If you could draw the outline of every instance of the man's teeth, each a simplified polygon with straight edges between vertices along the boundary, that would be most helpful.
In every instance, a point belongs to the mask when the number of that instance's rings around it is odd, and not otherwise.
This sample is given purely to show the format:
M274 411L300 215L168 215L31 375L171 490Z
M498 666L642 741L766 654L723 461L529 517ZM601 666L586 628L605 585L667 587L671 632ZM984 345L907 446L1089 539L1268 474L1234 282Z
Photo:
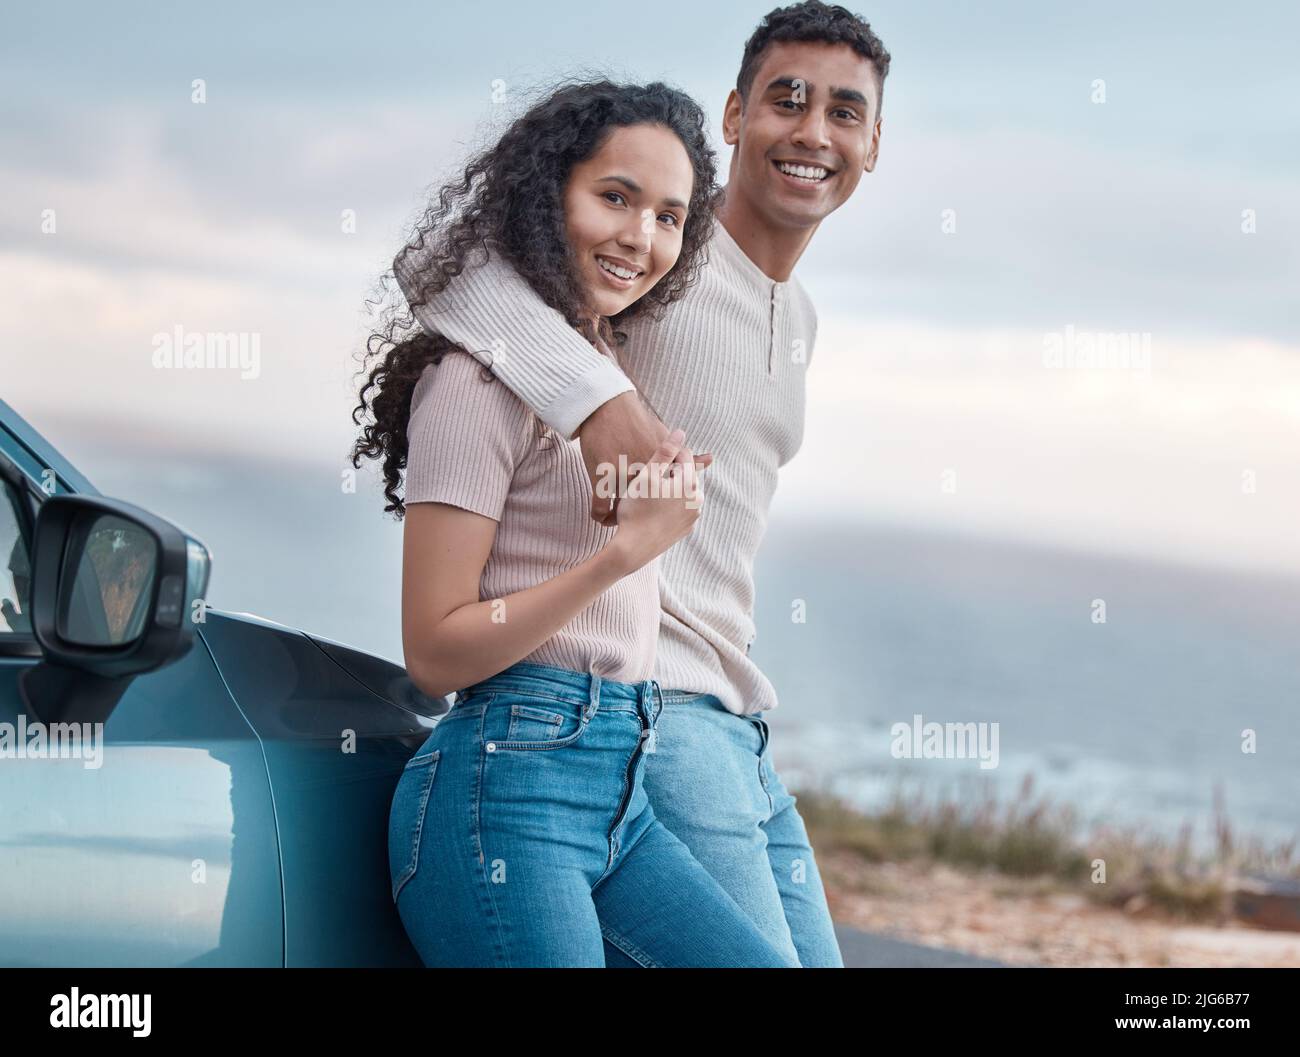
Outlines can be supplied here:
M807 166L778 162L779 169L783 172L809 182L818 182L829 176L829 170L815 166Z
M621 278L628 280L636 278L641 273L638 271L633 271L614 264L601 257L597 257L598 263L603 269Z

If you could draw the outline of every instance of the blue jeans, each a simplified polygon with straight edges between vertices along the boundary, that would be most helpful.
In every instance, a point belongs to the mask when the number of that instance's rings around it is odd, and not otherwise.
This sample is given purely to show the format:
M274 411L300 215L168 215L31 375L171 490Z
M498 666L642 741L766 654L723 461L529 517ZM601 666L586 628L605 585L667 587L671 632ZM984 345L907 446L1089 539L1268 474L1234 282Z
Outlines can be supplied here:
M808 968L843 968L843 963L813 851L794 796L788 792L771 761L769 724L759 715L739 716L727 710L715 695L665 690L663 712L659 719L657 752L646 760L644 787L657 817L686 846L779 951ZM607 937L607 965L634 968L638 963L617 949L617 937Z
M683 843L658 820L644 787L645 762L657 752L657 726L664 704L653 679L633 685L556 667L521 662L465 690L407 764L396 786L389 821L389 859L393 898L408 935L425 965L463 967L604 967L607 940L638 967L798 967L798 959L776 948Z

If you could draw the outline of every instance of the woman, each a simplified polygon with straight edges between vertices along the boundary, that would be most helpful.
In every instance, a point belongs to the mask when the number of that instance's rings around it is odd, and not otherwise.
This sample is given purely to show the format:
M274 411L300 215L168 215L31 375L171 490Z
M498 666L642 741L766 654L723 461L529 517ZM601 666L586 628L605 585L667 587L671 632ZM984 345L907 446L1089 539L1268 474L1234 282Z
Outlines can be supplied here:
M659 621L657 557L690 530L699 513L694 457L676 430L627 487L612 528L589 517L589 483L579 444L557 436L477 360L437 336L422 333L393 344L360 392L374 416L352 456L383 457L389 508L404 517L403 634L408 671L430 696L456 692L455 704L408 763L393 794L389 838L392 895L426 966L603 966L605 941L651 966L788 965L682 843L655 818L641 783L644 755L653 751L661 700L652 674ZM493 244L546 301L616 363L612 322L682 296L702 260L719 191L700 109L688 96L660 84L625 86L602 82L564 86L533 107L441 194L396 264L416 298L425 298L463 268L469 249ZM510 353L505 339L485 359ZM403 467L405 496L396 495Z

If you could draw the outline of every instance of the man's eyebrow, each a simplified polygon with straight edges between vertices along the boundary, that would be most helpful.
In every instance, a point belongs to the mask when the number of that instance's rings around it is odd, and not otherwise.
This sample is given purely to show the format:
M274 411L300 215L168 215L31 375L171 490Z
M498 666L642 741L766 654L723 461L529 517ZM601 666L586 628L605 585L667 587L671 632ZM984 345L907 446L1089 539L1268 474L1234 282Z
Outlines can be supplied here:
M865 108L868 106L868 100L861 92L851 88L839 87L831 87L830 92L831 98L838 101L857 103ZM766 92L779 87L794 91L796 78L784 76L773 79L767 86ZM802 86L807 93L812 93L815 87L813 82L802 80Z
M596 182L613 181L620 183L634 194L640 194L643 189L634 181L628 177L616 174L599 178ZM671 207L675 207L685 210L688 206L679 199L673 197L663 198L663 204Z

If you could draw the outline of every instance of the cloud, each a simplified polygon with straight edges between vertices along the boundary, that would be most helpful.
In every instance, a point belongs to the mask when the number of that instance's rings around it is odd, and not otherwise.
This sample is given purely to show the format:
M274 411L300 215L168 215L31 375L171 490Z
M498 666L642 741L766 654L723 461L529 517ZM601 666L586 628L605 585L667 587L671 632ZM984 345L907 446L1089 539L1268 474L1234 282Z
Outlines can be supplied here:
M853 199L823 222L798 271L820 309L855 303L872 316L986 326L1056 326L1068 319L1102 330L1166 330L1185 334L1258 335L1300 343L1300 321L1294 313L1294 290L1300 289L1300 195L1294 177L1265 177L1216 160L1197 167L1149 148L1116 149L1094 140L1023 129L997 128L884 137L879 169L864 176ZM1245 209L1255 211L1255 234L1241 231ZM956 231L945 234L941 226L949 209Z
M810 370L804 448L784 471L772 514L811 512L824 519L923 522L958 531L1058 541L1087 547L1242 567L1300 569L1293 528L1300 518L1300 348L1258 339L1216 340L1153 336L1151 371L1044 367L1044 332L1021 329L982 330L908 324L866 324L846 314L824 317Z
M1243 151L1201 149L1195 119L1170 112L1173 88L1156 92L1131 51L1105 108L1083 102L1084 61L1058 71L1051 49L1028 47L1031 73L990 74L987 98L961 94L966 67L943 72L952 25L918 53L923 35L899 16L880 167L820 229L798 269L823 322L811 373L805 449L784 474L776 508L792 502L842 518L893 516L951 526L1193 555L1202 560L1297 564L1287 533L1296 521L1297 382L1300 201L1292 172ZM128 430L164 452L276 452L340 464L353 435L354 360L372 323L364 305L428 192L508 113L491 109L486 85L539 58L535 49L505 40L497 52L466 51L415 90L399 77L343 98L284 77L272 88L231 66L204 107L189 103L186 80L87 97L84 89L11 110L0 127L0 226L5 248L0 255L0 361L7 399L25 414ZM264 365L256 381L210 371L161 372L151 366L152 336L180 324L187 330L258 333ZM1067 328L1151 333L1152 376L1043 369L1043 334ZM1260 103L1243 118L1253 128L1291 104L1266 104L1277 77L1225 79L1219 100ZM716 105L731 73L699 62L688 89ZM58 234L40 233L44 209L57 210ZM1241 232L1241 210L1256 210L1257 233ZM356 210L356 235L340 230L343 210ZM956 492L939 491L944 469L955 471ZM945 209L955 210L956 233L940 230ZM1245 471L1256 472L1257 492L1242 493ZM660 68L639 55L646 79Z

